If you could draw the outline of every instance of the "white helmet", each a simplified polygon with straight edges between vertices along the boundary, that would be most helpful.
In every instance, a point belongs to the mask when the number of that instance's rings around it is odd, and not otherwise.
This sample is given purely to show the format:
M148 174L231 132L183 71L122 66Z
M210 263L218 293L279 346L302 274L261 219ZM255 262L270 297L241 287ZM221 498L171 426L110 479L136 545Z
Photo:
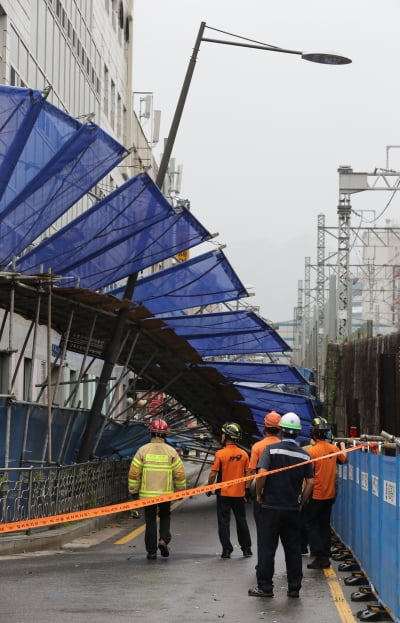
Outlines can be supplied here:
M281 419L279 425L280 427L285 429L300 430L302 428L300 419L296 414L292 412L287 412L289 413L284 414Z

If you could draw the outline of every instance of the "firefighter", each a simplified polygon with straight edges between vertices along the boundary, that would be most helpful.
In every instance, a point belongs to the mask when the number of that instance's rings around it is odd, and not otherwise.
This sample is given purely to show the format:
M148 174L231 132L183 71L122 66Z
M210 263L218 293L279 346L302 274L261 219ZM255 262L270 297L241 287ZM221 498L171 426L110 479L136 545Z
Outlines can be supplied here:
M181 459L175 448L166 443L166 436L169 431L167 423L161 419L157 419L150 424L151 441L139 448L132 460L128 476L128 489L134 498L150 498L184 490L186 486L186 477L184 467ZM144 507L146 528L145 529L145 544L147 552L147 559L152 560L157 559L157 548L163 557L169 557L169 549L168 545L171 539L170 525L171 501L167 501ZM157 512L159 517L159 539L157 544Z
M314 462L314 473L315 481L312 495L305 509L305 521L311 552L315 559L306 566L311 569L321 569L330 567L330 525L331 511L336 495L337 461L343 463L347 461L346 455L340 451L346 448L342 441L339 448L326 440L330 432L330 427L326 419L321 417L317 417L312 420L310 431L314 444L305 448L312 459L332 454L331 458L323 459Z
M242 482L224 487L217 491L217 510L218 532L222 548L221 558L230 559L233 548L230 537L230 520L232 511L235 517L238 541L244 557L252 557L251 544L251 539L246 517L245 492L245 483ZM209 475L208 484L212 484L216 481L222 482L244 477L247 472L249 461L248 453L236 444L241 438L242 434L240 426L234 422L226 422L221 429L221 443L224 447L216 452L213 464ZM208 491L207 496L212 494Z

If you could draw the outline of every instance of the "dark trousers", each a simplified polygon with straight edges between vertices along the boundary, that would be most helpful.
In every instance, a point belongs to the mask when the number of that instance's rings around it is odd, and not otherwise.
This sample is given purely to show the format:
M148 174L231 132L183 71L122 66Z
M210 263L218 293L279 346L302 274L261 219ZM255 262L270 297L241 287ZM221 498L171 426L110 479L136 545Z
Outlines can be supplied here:
M231 511L233 512L236 522L237 536L239 544L242 549L251 547L251 539L246 517L246 508L244 499L241 497L233 497L217 495L217 506L218 534L223 550L227 550L232 551L233 549L230 538L230 527Z
M156 553L158 545L157 532L157 511L160 520L159 531L160 539L163 539L167 544L171 541L170 524L170 518L171 512L170 508L171 504L170 502L165 502L157 504L144 507L146 528L145 529L145 543L146 551L150 553Z
M260 504L254 498L253 505L253 515L256 528L257 540L257 551L259 546L260 541L259 536L259 529L260 524L261 512L262 508Z
M258 587L266 591L271 591L273 587L273 578L275 567L275 554L280 538L284 549L287 575L288 590L300 590L302 578L301 533L301 515L299 511L293 510L276 510L261 508L258 536L258 562L256 570Z
M319 558L329 558L331 545L330 540L330 523L332 506L335 500L333 497L332 499L322 500L310 499L305 508L306 518L306 524L311 553Z

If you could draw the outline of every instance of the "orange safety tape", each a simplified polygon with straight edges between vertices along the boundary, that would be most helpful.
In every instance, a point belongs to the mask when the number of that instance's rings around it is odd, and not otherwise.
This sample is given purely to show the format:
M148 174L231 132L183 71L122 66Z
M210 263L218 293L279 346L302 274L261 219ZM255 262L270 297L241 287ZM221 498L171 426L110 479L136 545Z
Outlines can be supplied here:
M211 492L221 488L252 480L256 478L265 476L297 467L303 463L293 465L243 477L232 480L206 485L149 498L143 498L139 500L125 502L107 506L66 513L57 515L8 523L0 524L0 534L13 532L68 522L81 520L109 515L140 508L164 502L177 500ZM340 451L344 454L368 446L374 446L373 442L369 442ZM310 459L310 462L314 462L328 458L332 458L333 454L329 454L318 458Z

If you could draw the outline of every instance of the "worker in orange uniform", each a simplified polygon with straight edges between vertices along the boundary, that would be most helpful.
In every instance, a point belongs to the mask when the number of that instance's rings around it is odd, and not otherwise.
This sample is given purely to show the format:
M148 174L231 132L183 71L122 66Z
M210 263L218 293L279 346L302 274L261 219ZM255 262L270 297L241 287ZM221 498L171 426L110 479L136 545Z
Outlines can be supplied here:
M281 419L280 415L273 410L265 415L264 420L264 435L263 439L257 442L252 446L248 470L246 475L251 475L256 473L257 465L265 447L271 444L279 443L281 440L279 423ZM258 521L261 510L261 506L255 500L253 508L255 523L258 531ZM245 497L248 502L251 500L251 481L246 481L246 488Z
M179 455L173 447L166 443L166 437L169 430L168 424L162 419L157 419L150 424L151 441L139 448L132 460L128 476L128 489L134 498L150 498L184 490L186 486L186 477L184 467ZM145 544L147 552L147 559L156 560L158 548L162 557L169 557L169 549L168 545L171 539L170 525L171 501L166 501L144 507L146 527L145 532ZM159 517L159 539L157 544L157 512Z
M330 521L332 507L335 501L336 494L337 462L345 463L347 459L346 455L341 451L345 449L345 445L342 441L338 447L326 440L330 430L330 426L325 418L317 417L312 420L311 427L311 436L315 443L305 448L312 459L329 455L330 458L322 459L314 462L314 485L313 492L305 509L305 520L311 552L316 558L306 566L311 569L321 569L330 567Z
M230 528L231 510L236 520L237 536L244 557L252 557L251 544L251 538L246 517L245 494L245 483L241 482L236 484L223 487L217 491L217 509L218 533L222 548L221 558L230 559L233 548L230 538ZM221 482L242 478L247 474L249 459L247 452L238 446L236 442L240 441L242 434L240 426L234 422L226 422L221 429L221 443L224 447L216 452L213 464L209 475L208 484L212 484L216 481ZM205 495L210 496L211 491Z

